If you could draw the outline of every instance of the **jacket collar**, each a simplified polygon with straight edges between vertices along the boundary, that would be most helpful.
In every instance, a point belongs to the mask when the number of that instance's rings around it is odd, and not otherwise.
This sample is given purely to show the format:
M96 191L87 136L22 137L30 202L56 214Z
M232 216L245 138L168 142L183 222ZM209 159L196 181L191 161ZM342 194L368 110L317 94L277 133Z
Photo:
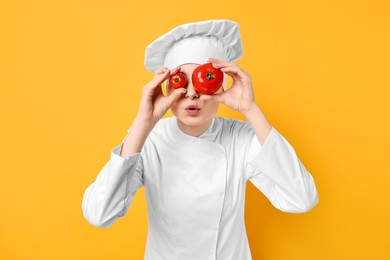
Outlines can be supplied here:
M178 125L176 116L173 116L169 118L169 125L171 130L174 134L174 136L180 138L180 140L193 141L205 140L214 142L220 126L218 119L218 118L214 117L213 116L212 121L209 127L203 134L198 137L192 136L187 134L180 129Z

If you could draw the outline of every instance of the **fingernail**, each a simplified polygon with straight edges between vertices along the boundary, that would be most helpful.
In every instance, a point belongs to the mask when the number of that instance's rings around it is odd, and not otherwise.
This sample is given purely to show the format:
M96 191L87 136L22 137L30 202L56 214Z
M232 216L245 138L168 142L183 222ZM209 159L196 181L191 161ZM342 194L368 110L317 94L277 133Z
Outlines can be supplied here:
M186 93L187 90L185 89L183 89L182 93Z

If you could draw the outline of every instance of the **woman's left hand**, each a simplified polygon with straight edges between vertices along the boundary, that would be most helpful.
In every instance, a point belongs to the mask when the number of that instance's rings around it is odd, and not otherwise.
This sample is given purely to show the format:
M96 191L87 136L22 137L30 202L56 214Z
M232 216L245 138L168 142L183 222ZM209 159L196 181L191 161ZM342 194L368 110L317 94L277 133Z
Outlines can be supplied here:
M207 61L212 63L213 67L222 69L220 70L233 78L233 82L230 88L222 93L218 94L208 95L202 95L202 98L206 100L216 100L224 104L230 108L234 110L238 111L244 114L249 111L256 106L252 84L251 76L245 71L235 63L227 62L211 58Z

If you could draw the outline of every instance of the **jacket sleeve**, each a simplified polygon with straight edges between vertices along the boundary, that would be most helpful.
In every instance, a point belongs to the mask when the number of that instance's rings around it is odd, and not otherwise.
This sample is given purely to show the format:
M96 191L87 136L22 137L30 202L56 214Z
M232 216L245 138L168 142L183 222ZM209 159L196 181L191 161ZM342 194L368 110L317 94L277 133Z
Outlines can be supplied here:
M126 215L137 190L143 186L143 165L141 153L134 154L125 158L120 156L123 142L111 151L110 159L101 170L95 181L88 186L84 193L82 204L83 215L91 225L98 227L107 228L111 226L117 219Z
M261 145L253 130L249 130L250 135L249 144L247 147L245 163L246 167L246 176L254 185L258 189L265 195L276 208L282 211L292 213L302 213L310 211L318 202L319 198L315 183L313 178L299 159L294 149L284 137L273 127L263 145Z

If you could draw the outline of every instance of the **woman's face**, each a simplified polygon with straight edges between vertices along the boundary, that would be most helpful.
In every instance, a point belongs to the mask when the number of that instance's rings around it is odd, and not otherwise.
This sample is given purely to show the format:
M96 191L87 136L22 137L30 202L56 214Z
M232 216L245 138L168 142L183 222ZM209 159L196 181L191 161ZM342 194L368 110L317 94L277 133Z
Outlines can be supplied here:
M171 106L171 110L178 120L179 120L184 124L188 126L199 126L212 119L218 111L219 106L219 102L215 101L207 101L202 98L203 94L197 92L193 85L192 80L192 74L195 69L200 64L184 64L180 66L182 71L185 75L188 83L186 87L187 91L174 102ZM186 108L190 105L195 105L200 109L198 112L188 111ZM167 93L170 94L174 89L167 84ZM223 92L223 87L221 86L214 94L218 94Z

